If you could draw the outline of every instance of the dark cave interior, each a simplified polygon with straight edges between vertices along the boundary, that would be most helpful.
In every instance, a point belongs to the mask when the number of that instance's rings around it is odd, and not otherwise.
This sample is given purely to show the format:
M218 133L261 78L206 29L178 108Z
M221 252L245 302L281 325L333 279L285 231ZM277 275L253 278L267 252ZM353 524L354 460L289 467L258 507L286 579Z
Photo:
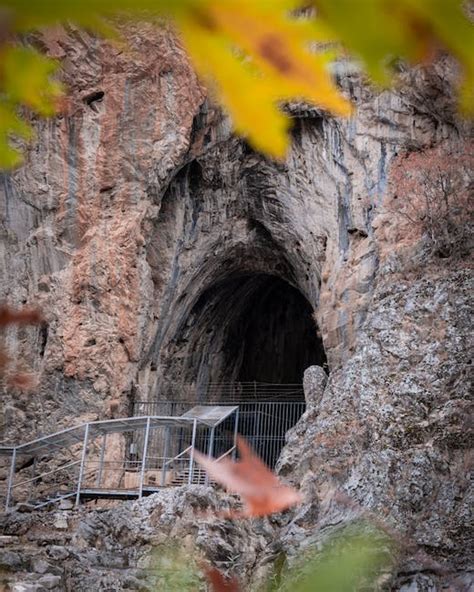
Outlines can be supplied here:
M229 350L241 349L241 361L236 381L243 382L251 381L284 384L301 383L304 371L308 366L315 364L322 365L325 361L324 349L317 335L317 328L313 319L311 306L298 290L280 278L272 276L260 276L258 280L258 287L247 296L229 328L226 346Z
M204 400L208 384L247 382L282 384L302 384L304 370L309 366L315 364L323 366L326 362L325 352L312 315L313 309L303 294L291 284L278 276L262 273L242 273L231 275L213 284L201 294L188 314L182 315L183 320L165 354L164 365L167 375L172 377L175 384L194 385L199 396Z

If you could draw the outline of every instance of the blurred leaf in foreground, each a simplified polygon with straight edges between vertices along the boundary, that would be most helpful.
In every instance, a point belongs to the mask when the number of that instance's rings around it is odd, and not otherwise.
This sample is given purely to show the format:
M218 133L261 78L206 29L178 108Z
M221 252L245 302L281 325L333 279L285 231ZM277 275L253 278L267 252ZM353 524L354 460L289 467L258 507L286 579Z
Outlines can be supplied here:
M376 532L370 526L371 534L368 528L357 530L348 527L331 539L325 542L322 551L313 553L283 575L283 584L278 589L284 592L354 592L361 589L371 590L377 581L390 570L392 553L391 544L386 534L381 532Z
M21 161L20 152L10 144L11 136L28 140L32 138L32 129L26 121L19 114L25 107L42 116L49 116L55 113L57 102L62 93L61 85L53 79L57 66L55 62L47 58L31 48L7 44L0 48L0 167L7 168L14 166Z
M33 372L27 369L24 365L22 360L12 359L4 348L0 345L0 384L24 392L30 391L37 387L38 383L38 376ZM5 304L0 304L0 333L10 326L15 325L19 327L43 323L44 321L43 317L38 308L27 308L15 309Z
M225 578L223 574L215 567L205 567L204 570L205 576L211 587L212 592L240 592L241 589L236 578Z
M474 31L473 24L466 15L464 3L459 0L365 0L357 2L350 0L312 0L318 15L315 21L323 21L330 38L338 40L354 57L358 58L373 81L383 84L389 84L393 73L390 66L397 60L403 59L413 63L428 62L435 58L441 49L457 59L461 68L460 105L464 111L472 114L474 110Z
M287 131L289 121L278 108L278 100L306 99L337 115L349 115L352 110L350 103L342 96L331 78L325 56L309 50L308 30L304 23L292 17L288 10L290 2L284 1L227 0L223 2L214 1L202 2L200 7L179 15L178 24L186 45L199 73L216 91L217 95L229 110L234 120L237 131L247 136L253 145L270 156L283 157L287 147Z
M10 167L19 163L19 151L8 144L11 137L28 138L30 128L18 120L18 110L26 107L41 115L53 113L60 88L53 78L54 64L30 48L11 46L11 40L15 35L69 20L103 35L113 35L110 18L154 20L165 17L174 22L200 75L232 115L237 132L245 136L254 147L273 157L283 157L288 145L290 119L278 108L281 102L305 99L337 116L351 114L351 105L342 95L329 74L328 61L338 56L354 55L375 82L386 84L391 81L393 64L400 58L415 62L432 60L441 48L458 60L461 69L460 106L467 112L474 112L474 75L473 26L464 11L461 0L308 0L145 0L68 0L64 2L37 2L29 0L0 0L0 167ZM307 10L312 3L314 11Z
M200 589L201 578L199 568L196 561L187 548L169 545L156 548L152 554L150 566L153 574L150 579L156 585L156 589L168 592L195 592Z
M195 450L194 456L198 463L202 465L210 476L215 480L225 486L227 490L240 494L245 504L244 513L230 515L235 518L264 516L274 513L283 511L301 502L301 495L294 489L280 482L278 478L252 450L240 435L237 440L238 450L241 457L237 462L227 458L217 461Z

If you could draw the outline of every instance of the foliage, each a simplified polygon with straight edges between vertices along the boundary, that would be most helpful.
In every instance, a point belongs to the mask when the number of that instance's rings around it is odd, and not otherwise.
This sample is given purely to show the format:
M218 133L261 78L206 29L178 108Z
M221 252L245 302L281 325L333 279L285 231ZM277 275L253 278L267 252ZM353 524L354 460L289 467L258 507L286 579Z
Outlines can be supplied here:
M312 552L284 575L282 585L278 587L281 592L353 592L363 586L367 589L371 589L383 570L388 570L390 566L390 543L382 533L374 531L364 533L361 527L359 530L351 529L345 529L332 539L326 541L323 550L319 552Z
M21 391L28 391L33 389L37 384L37 376L29 370L24 368L23 364L18 360L12 359L0 344L0 386L6 386ZM19 327L43 323L44 320L41 313L38 309L30 308L24 308L16 310L4 304L0 303L0 332L11 326Z
M394 163L390 176L390 192L385 201L384 208L389 218L396 222L395 227L399 235L397 242L401 242L403 235L408 236L412 240L424 236L432 253L440 258L461 257L469 254L472 243L471 235L474 222L471 205L474 182L474 144L465 142L460 147L445 149L441 146L422 152L409 152L400 156Z
M155 550L152 559L153 570L156 574L156 578L157 590L165 590L168 592L193 592L199 588L200 577L197 564L193 557L185 549L175 546L161 546Z
M373 589L375 583L386 575L389 576L392 565L393 548L391 542L386 535L367 523L362 523L355 527L348 527L326 540L322 550L306 552L291 568L280 566L278 576L270 577L264 586L265 592L353 592L360 589ZM201 569L191 554L175 547L160 547L160 552L154 554L152 563L159 590L163 589L172 592L194 592L201 589L200 585L202 572L212 592L238 592L242 589L236 577L226 577L216 568L201 563Z
M0 0L0 167L11 167L19 162L19 152L8 142L12 138L31 138L31 130L19 113L25 108L42 116L53 113L61 88L54 80L54 63L27 45L19 46L20 37L32 30L69 20L102 34L114 36L111 18L171 19L178 29L199 73L233 116L236 131L246 136L254 147L273 157L283 157L288 143L289 120L279 108L280 102L303 99L312 102L336 115L348 115L353 110L331 79L329 62L349 52L360 60L361 65L376 82L385 84L390 81L393 63L400 58L415 61L431 59L439 48L449 51L459 62L463 73L460 104L464 110L473 109L474 55L472 48L472 24L465 15L460 0L333 0L133 0L79 0L35 2L28 0Z

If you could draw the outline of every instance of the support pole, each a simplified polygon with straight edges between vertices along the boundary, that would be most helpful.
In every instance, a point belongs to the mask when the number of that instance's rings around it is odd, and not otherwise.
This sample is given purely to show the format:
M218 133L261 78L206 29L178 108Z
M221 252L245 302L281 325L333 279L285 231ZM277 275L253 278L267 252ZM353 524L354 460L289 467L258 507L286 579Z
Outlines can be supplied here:
M105 432L103 436L102 444L100 453L98 473L96 483L96 488L100 488L101 481L102 477L104 460L106 445L107 433Z
M80 467L78 480L75 505L79 507L80 501L81 486L84 472L84 468L87 452L87 446L89 431L89 423L87 422L85 430L82 453Z
M12 495L12 491L14 479L16 460L16 448L13 449L11 460L9 476L8 481L7 493L6 497L5 510L8 511Z
M28 493L28 502L32 499L33 491L34 493L34 488L36 485L35 481L36 473L36 455L35 457L34 455L33 460L31 467L31 477L32 481L31 482L31 488L29 488Z
M162 465L161 484L163 488L166 484L166 479L167 463L169 450L170 438L170 432L171 428L168 426L166 429L164 448L163 457L164 455L164 461Z
M194 461L194 451L195 443L197 428L197 420L195 419L194 418L193 425L191 448L190 459L189 464L189 468L188 485L192 484L193 475Z
M148 444L150 428L150 417L148 417L146 425L144 442L142 459L142 463L140 476L139 489L139 498L142 498L143 494L143 488L145 472L146 464L146 460L148 449Z
M213 457L214 444L215 434L215 427L212 427L210 435L210 437L208 449L208 457L211 458ZM209 483L209 476L207 472L206 471L205 483L206 487Z
M239 416L239 408L235 411L234 432L233 443L234 449L232 454L232 458L235 462L236 456L236 451L238 430Z

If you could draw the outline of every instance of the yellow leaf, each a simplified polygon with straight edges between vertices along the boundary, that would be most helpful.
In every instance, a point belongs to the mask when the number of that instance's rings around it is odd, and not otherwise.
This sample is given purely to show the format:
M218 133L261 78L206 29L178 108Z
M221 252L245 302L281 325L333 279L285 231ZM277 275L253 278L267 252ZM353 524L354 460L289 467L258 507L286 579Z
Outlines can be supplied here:
M351 112L350 103L342 97L330 76L325 59L308 51L306 29L286 12L280 11L276 7L262 3L238 0L226 0L222 2L209 2L208 8L210 16L220 29L230 37L233 41L253 58L263 74L273 79L275 86L275 99L304 98L327 109L336 115L348 116Z
M231 114L237 132L248 137L250 143L257 149L277 158L284 157L288 142L286 133L289 126L289 119L281 113L276 105L274 89L271 83L261 77L231 49L225 39L217 33L212 35L195 21L186 19L180 22L183 39L193 59L198 72L208 82L214 84L216 92Z
M176 16L185 44L199 73L208 84L213 84L218 97L230 112L237 132L246 136L253 146L271 156L278 158L284 157L288 143L289 120L278 108L278 102L294 99L311 101L337 115L348 115L352 111L349 102L344 99L331 79L327 66L327 56L309 52L308 43L311 30L306 23L292 18L286 9L293 3L286 0L263 1L258 2L230 0L215 1L208 0Z

